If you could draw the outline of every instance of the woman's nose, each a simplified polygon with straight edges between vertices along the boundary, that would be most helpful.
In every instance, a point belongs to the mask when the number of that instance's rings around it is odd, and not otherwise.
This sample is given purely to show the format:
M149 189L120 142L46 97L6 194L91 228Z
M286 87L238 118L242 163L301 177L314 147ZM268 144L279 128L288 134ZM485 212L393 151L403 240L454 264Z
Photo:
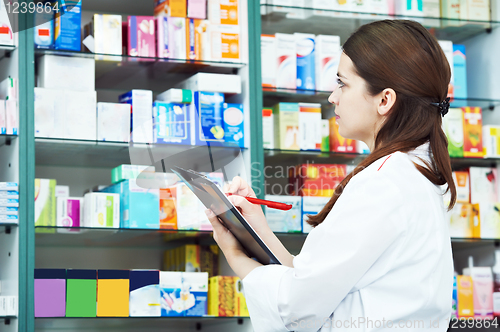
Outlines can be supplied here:
M329 102L333 104L338 105L338 99L339 101L338 94L338 84L330 95L328 99Z

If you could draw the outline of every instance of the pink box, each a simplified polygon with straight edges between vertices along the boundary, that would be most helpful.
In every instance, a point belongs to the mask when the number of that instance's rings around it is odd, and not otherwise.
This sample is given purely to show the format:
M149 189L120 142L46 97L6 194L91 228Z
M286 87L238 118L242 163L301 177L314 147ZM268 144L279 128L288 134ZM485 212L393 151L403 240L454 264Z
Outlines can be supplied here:
M190 18L202 19L206 19L206 6L207 0L188 0L187 5L187 17Z
M156 18L156 27L157 49L157 57L162 58L170 58L169 43L169 22L170 17L161 16Z
M133 56L152 57L156 56L155 44L156 40L155 29L155 18L152 16L128 16L128 29L127 34L128 48L127 46L128 55Z

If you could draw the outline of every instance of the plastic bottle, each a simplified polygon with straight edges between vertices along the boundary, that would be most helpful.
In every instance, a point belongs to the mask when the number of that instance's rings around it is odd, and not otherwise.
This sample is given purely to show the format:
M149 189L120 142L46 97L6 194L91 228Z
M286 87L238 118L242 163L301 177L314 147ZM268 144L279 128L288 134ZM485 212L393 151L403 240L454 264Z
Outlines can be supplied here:
M494 281L493 300L494 316L496 317L500 317L500 248L495 251L495 264L492 269L493 271Z

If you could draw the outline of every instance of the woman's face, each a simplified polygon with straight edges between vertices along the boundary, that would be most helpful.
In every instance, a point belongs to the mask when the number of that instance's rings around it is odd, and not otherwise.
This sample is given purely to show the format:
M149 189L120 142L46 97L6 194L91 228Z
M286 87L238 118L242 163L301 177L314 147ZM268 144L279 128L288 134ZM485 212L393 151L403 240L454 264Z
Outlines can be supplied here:
M339 132L342 137L352 139L364 141L372 150L376 134L382 122L382 118L378 111L378 106L380 103L379 96L370 96L366 87L366 82L357 74L350 58L343 53L341 54L338 72L338 82L337 86L328 99L330 103L335 104L336 121L339 126Z

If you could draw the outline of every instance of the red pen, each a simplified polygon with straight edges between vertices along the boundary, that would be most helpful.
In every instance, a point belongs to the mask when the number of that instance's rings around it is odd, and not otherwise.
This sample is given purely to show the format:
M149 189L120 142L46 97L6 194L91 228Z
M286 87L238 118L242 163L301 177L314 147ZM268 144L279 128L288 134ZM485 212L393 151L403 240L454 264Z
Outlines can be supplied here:
M269 201L270 200L265 200L249 197L241 196L248 200L251 204L265 205L270 208L282 210L290 210L292 207L292 205L279 202ZM230 196L234 194L228 193L225 195Z

